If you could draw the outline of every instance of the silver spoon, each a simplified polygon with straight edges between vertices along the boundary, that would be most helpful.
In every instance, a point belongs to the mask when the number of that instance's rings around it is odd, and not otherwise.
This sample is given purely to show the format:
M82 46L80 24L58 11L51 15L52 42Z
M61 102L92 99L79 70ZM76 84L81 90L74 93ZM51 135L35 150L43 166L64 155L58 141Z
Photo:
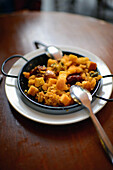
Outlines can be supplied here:
M57 47L52 45L51 46L47 46L44 44L40 42L34 42L35 46L38 48L39 48L39 44L40 45L45 47L46 54L49 56L47 57L58 60L62 58L63 54L60 48Z
M81 86L72 85L70 88L70 92L71 96L74 100L75 101L80 104L84 105L89 111L90 112L90 116L94 124L99 136L100 140L101 143L109 158L113 165L113 147L109 139L101 125L96 117L93 113L91 106L92 96L88 91L80 87Z

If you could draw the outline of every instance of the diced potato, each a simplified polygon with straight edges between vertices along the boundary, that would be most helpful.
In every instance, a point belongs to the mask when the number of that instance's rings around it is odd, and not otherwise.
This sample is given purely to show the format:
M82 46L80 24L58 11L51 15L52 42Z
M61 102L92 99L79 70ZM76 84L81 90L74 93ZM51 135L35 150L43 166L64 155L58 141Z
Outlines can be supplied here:
M71 74L76 73L76 66L72 65L68 68L68 73Z
M34 85L35 83L35 79L29 79L28 84L30 85Z
M69 67L72 63L72 61L67 61L65 64L65 66Z
M63 77L66 78L68 74L67 75L67 71L60 71L59 73L59 77Z
M91 90L93 90L96 84L96 81L94 77L91 82Z
M66 94L63 94L60 98L61 103L62 103L66 106L68 106L70 104L71 100Z
M89 58L87 57L79 57L81 58L77 58L77 64L86 64L87 62L88 60L89 62Z
M51 84L56 84L57 80L52 78L49 78L48 85L49 86L53 85Z
M82 83L78 82L77 81L75 85L81 86L82 88Z
M23 75L28 79L30 75L30 73L28 72L23 72Z
M86 68L86 65L80 64L80 67L84 69Z
M50 66L55 63L57 63L57 60L49 59L48 62L48 66Z
M86 75L84 72L81 74L82 79L85 79Z
M57 89L62 90L67 90L68 88L66 84L66 78L64 77L59 77L56 84Z
M66 55L61 58L61 62L65 64L64 65L69 61L69 57Z
M31 79L35 79L37 77L34 75L32 75L28 78Z
M44 92L42 91L37 94L37 98L40 103L43 102L44 98Z
M62 90L67 90L68 88L66 84L67 79L66 81L67 73L66 71L60 71L60 72L56 85L57 89Z
M35 86L38 87L44 85L45 81L44 81L43 77L38 77L40 78L35 78Z
M84 71L83 70L80 66L76 66L72 65L68 68L68 74L80 73Z
M44 84L42 87L43 90L46 91L47 91L48 87L48 85L49 84L45 83Z
M78 62L77 61L77 56L76 56L72 54L69 55L69 60L73 62L74 63Z
M65 64L67 61L63 58L61 58L61 62Z
M69 57L66 55L64 55L63 58L65 61L69 61Z
M89 71L94 70L96 70L97 66L97 64L91 61L88 61L87 63L87 67Z
M80 73L84 71L83 70L82 68L78 66L77 68L76 66L76 73Z
M28 91L28 94L34 96L35 96L38 91L38 89L34 86L33 85L31 86L30 87Z
M88 81L83 81L82 83L82 87L88 90L89 91L91 91L91 83Z

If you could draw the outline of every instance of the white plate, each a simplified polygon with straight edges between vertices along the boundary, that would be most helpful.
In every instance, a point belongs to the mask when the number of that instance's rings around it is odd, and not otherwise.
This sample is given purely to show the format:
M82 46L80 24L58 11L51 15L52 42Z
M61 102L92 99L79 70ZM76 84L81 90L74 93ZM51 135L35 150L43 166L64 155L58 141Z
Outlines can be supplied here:
M34 121L46 124L56 125L60 125L73 123L81 121L89 117L89 115L87 109L83 109L79 111L70 114L62 115L51 115L34 110L25 104L21 99L17 92L18 90L18 88L16 84L17 80L18 79L7 77L6 78L5 89L7 97L10 103L15 109L17 111L22 115ZM106 75L111 74L110 70L102 60L93 54L88 51L81 49L77 47L67 47L60 47L62 50L67 51L73 52L86 56L93 61L97 63L97 66L102 76ZM99 95L106 98L110 98L110 96L112 92L112 78L110 77L108 78L103 79L102 84L102 86L99 92ZM19 59L12 67L9 72L8 74L11 74L18 75L18 74L25 62L23 59ZM96 113L104 107L107 102L99 99L97 99L92 103L92 107L94 114ZM28 59L28 60L35 56L44 52L44 50L43 49L39 49L25 55L24 57Z

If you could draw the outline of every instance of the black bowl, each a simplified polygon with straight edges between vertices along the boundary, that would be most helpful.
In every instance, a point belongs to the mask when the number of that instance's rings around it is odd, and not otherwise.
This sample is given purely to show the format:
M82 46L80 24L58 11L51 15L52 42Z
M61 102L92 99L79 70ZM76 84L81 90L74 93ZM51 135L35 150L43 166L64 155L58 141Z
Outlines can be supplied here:
M27 96L24 92L27 88L28 91L28 80L24 77L23 72L28 72L36 66L39 65L43 65L47 66L48 56L44 53L42 54L41 54L33 58L26 63L21 70L18 76L18 77L17 81L19 90L21 93L21 99L30 107L31 107L36 110L39 111L49 114L55 114L59 115L62 114L66 114L74 112L79 110L83 108L84 107L76 103L72 105L68 106L58 107L49 106L39 103L32 97ZM100 81L98 81L93 91L91 91L91 93L93 98L93 102L95 98L94 96L97 92L99 89L100 85ZM70 55L68 54L73 54L77 56L78 57L86 57L79 54L74 53L66 51L63 51L63 55L65 54ZM97 71L99 72L98 68Z

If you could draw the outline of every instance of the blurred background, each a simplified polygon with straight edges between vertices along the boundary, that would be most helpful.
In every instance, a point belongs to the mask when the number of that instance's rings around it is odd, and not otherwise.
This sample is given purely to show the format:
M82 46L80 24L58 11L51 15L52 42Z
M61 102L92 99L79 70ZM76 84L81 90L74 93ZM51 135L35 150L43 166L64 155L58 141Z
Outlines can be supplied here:
M27 10L44 11L53 11L66 12L78 14L82 15L89 16L101 19L111 23L113 23L113 0L0 0L0 15L7 13L10 13L23 10Z

